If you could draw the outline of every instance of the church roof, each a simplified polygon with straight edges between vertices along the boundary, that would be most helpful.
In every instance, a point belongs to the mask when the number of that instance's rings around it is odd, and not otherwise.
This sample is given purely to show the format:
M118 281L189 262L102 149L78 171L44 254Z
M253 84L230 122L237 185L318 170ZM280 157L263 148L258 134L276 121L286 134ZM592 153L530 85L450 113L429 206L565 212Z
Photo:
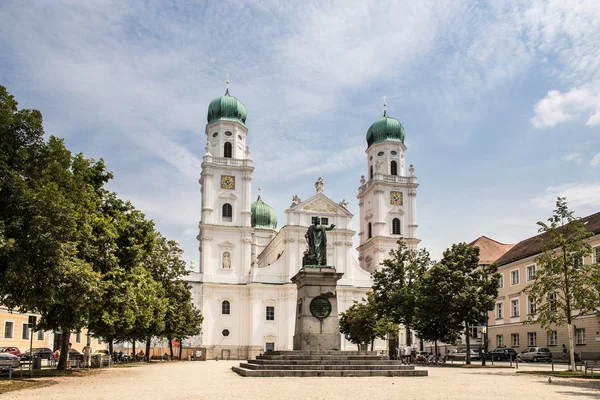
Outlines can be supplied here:
M221 120L237 122L244 125L247 117L247 111L244 104L229 94L228 88L223 96L213 99L210 103L208 109L207 118L208 124Z
M493 263L501 257L515 245L513 244L504 244L492 239L485 236L481 236L468 244L471 246L478 247L480 250L480 264L484 265L488 265Z
M400 141L404 144L405 134L404 126L396 119L388 116L385 110L382 118L374 122L367 131L366 139L369 146L376 143L382 142L387 140Z
M501 258L496 261L499 266L505 265L522 259L542 253L544 246L548 243L549 239L546 233L542 233L542 234L531 237L518 243L509 251L504 254ZM587 230L595 234L600 234L600 212L593 214L580 219L584 223Z
M259 194L257 200L251 204L251 226L258 229L276 229L277 225L277 215L274 209L262 201L261 197Z

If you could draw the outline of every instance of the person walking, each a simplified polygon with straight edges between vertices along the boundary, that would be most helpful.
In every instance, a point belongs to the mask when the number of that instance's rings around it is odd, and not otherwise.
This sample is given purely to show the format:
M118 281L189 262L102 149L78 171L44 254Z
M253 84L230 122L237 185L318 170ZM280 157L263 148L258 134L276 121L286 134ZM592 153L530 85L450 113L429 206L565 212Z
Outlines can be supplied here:
M83 353L83 355L84 367L91 368L91 359L92 349L89 342L84 347L82 351Z
M565 344L562 344L562 354L563 352L562 358L563 360L567 358L567 352L568 352Z

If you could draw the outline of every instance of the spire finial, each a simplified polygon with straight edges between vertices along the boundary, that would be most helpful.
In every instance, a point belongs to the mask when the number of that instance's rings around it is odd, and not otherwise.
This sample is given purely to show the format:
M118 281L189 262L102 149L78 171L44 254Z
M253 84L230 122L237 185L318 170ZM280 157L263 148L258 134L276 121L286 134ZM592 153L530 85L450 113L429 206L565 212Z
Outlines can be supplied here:
M229 87L229 82L230 84L229 77L229 73L227 73L226 82L226 89L230 88Z
M386 107L387 105L386 100L386 96L383 96L383 101L384 99L383 104L384 112L384 116L386 116Z
M261 188L262 187L258 186L258 196L260 196Z

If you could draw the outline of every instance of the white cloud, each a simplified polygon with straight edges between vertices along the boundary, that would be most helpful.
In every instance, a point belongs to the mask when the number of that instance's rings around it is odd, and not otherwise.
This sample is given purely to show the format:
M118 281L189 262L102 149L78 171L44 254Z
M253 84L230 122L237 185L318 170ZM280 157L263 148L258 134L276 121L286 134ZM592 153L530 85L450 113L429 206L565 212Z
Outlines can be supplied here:
M600 153L597 153L592 159L590 163L590 165L595 167L600 165Z
M556 90L549 91L547 96L536 104L534 111L535 115L530 122L537 128L546 128L553 127L560 123L565 122L584 115L593 113L600 104L600 99L588 89L583 89L575 88L564 94ZM600 117L593 115L588 118L587 125L593 125L600 124Z
M563 160L569 162L574 162L579 163L581 160L581 156L579 153L573 152L569 152L562 157Z
M600 207L600 183L571 183L557 186L552 186L545 189L543 193L536 196L531 199L531 202L538 207L546 209L550 209L555 205L557 197L566 197L568 203L570 208L585 207Z

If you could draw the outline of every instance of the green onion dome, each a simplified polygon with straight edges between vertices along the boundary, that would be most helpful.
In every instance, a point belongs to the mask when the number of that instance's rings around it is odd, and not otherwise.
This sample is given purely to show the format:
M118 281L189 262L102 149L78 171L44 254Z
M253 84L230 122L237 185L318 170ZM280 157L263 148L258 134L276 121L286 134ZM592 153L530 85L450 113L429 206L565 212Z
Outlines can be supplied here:
M275 210L271 207L262 201L260 194L256 201L251 204L251 226L255 228L262 229L276 229L277 225L277 216Z
M405 132L404 128L397 119L387 116L386 112L384 111L383 117L373 123L367 132L366 139L369 146L376 143L382 142L387 140L400 141L404 144Z
M215 122L219 120L224 120L238 122L244 125L247 117L247 110L243 103L242 103L234 97L230 95L227 88L225 95L217 98L211 101L208 108L208 112L207 116L208 124Z

